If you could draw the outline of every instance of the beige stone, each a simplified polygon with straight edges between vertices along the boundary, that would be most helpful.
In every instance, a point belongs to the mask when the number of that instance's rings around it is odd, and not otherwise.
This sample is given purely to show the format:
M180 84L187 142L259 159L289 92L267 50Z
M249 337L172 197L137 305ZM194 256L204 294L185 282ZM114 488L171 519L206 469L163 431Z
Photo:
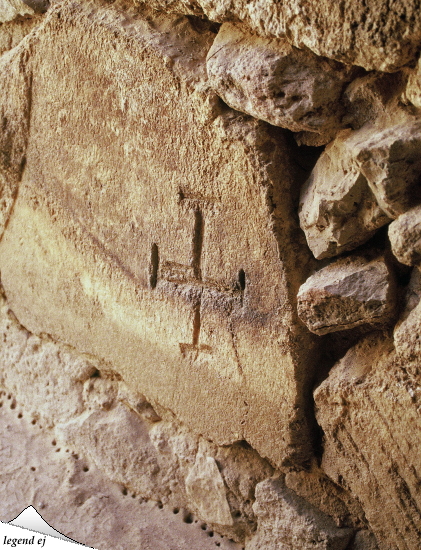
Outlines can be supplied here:
M301 190L299 215L301 227L305 233L308 245L317 259L335 256L343 252L351 250L366 242L380 227L388 222L389 218L379 207L366 179L355 160L356 155L365 140L373 131L364 129L354 132L347 130L340 134L333 143L328 145L319 159L308 180Z
M366 517L376 537L379 549L416 550L419 546L419 537L421 524L419 483L420 473L419 448L418 444L421 434L420 410L421 390L419 376L410 372L404 364L400 367L390 335L379 332L368 336L349 351L334 367L327 378L314 392L318 421L324 431L324 449L322 467L334 481L351 491L363 506Z
M0 0L0 24L9 22L20 17L31 16L35 13L33 9L28 5L29 3L24 2L21 0Z
M18 187L26 161L26 147L30 120L31 104L31 74L30 69L27 65L27 61L30 54L30 45L27 40L23 40L21 44L9 52L7 52L0 57L0 89L2 93L0 104L0 119L1 123L0 144L0 237L8 221L17 193Z
M210 83L221 98L231 107L266 121L276 126L284 127L296 132L308 131L317 133L319 142L329 142L342 126L341 121L343 109L340 99L344 86L353 77L353 72L350 68L337 63L294 48L287 40L265 39L245 32L239 27L225 22L221 28L208 54L207 69Z
M406 265L412 265L419 264L421 260L421 207L418 206L411 209L400 216L389 225L388 233L392 248L392 252L400 262Z
M421 308L420 304L421 294L421 275L419 265L413 269L409 285L406 292L403 310L394 331L394 341L397 353L404 361L419 361L421 354L421 343L420 339L421 329Z
M43 16L36 13L33 17L14 20L0 25L0 56L7 51L12 49L19 44L20 41L36 27L41 23Z
M197 453L195 462L186 479L186 485L187 493L194 505L194 508L199 511L199 514L206 522L224 525L233 525L233 520L226 495L226 490L223 479L214 458L201 453Z
M334 262L311 275L300 288L297 298L298 313L301 319L312 332L319 335L350 329L363 325L367 325L372 327L385 326L393 321L396 305L395 283L393 273L382 257L370 260L360 256L352 256Z
M415 202L420 200L419 180L421 169L421 159L419 153L421 145L421 120L410 120L399 124L393 125L373 134L363 145L357 155L356 159L361 171L367 179L379 205L388 216L395 218L411 207Z
M17 404L12 410L9 404L14 403L12 395L0 392L1 403L0 418L2 451L0 455L0 483L2 488L6 488L0 503L0 521L10 522L31 504L51 526L80 543L99 550L181 550L215 550L216 544L220 550L241 550L242 545L219 535L187 510L152 500L148 500L109 479L78 449L59 446L50 430L41 429L38 422L32 424L30 415ZM4 498L6 492L10 497Z
M256 535L246 546L246 550L268 550L272 549L283 550L344 550L351 538L353 530L344 528L338 528L331 518L309 504L291 490L286 488L280 479L269 479L258 484L256 488L256 502L253 507L259 520Z
M332 58L342 62L361 66L368 70L393 71L417 59L421 29L421 18L417 0L400 0L387 8L382 0L377 0L366 4L352 0L334 4L325 0L317 3L300 0L274 2L267 0L152 0L149 5L186 13L199 13L199 9L214 22L239 21L261 35L267 37L287 38L294 46L311 50L318 55Z
M309 258L305 246L289 247L297 232L290 190L295 184L289 146L283 131L220 106L216 95L207 89L205 59L215 34L196 31L188 18L171 18L125 11L116 4L66 2L50 9L42 25L30 38L34 52L28 62L32 72L31 124L24 173L15 207L0 247L1 278L16 317L33 333L43 332L111 364L133 391L144 394L149 402L173 413L195 431L223 445L246 439L262 455L277 464L307 460L311 446L306 423L304 396L311 379L312 338L296 317L295 297ZM23 90L25 85L10 73L9 84ZM5 67L14 67L17 52Z

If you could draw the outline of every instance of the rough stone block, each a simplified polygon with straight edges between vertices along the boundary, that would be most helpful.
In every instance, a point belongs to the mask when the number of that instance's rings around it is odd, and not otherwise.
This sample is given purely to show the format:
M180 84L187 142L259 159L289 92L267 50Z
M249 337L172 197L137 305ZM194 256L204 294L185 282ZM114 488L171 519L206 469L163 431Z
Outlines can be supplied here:
M71 350L59 346L46 337L42 338L31 334L17 322L12 313L8 309L7 304L2 304L0 315L0 336L2 343L0 350L0 375L1 385L14 394L19 396L19 400L25 411L41 421L43 426L52 427L55 423L67 421L80 414L84 411L83 392L83 381L90 378L97 368L88 359L78 356Z
M259 483L256 488L256 501L253 507L258 518L258 528L255 536L247 546L245 550L268 550L272 549L283 550L344 550L351 538L353 530L344 528L338 528L330 517L322 513L292 491L284 486L282 481L271 479Z
M213 21L240 21L264 37L272 36L280 38L286 38L296 47L311 50L321 56L329 57L348 64L359 65L368 70L393 71L416 60L419 52L419 38L421 31L421 17L417 0L399 0L386 8L383 0L377 0L366 3L349 0L339 3L333 3L325 0L317 3L304 0L295 0L288 2L277 2L256 0L150 0L150 5L185 13L203 13Z
M404 213L389 225L388 233L392 248L392 252L399 261L406 265L413 265L420 264L421 260L421 206L417 206Z
M134 391L144 394L154 407L159 404L193 429L220 444L229 444L244 439L275 464L307 460L311 446L307 430L305 394L311 379L312 339L297 317L295 297L309 258L305 245L291 248L289 244L297 233L290 190L295 184L288 140L281 130L226 108L208 88L205 59L215 36L211 30L198 30L188 17L172 17L94 1L81 3L71 1L51 7L40 27L28 37L33 51L25 67L32 72L32 81L18 80L12 71L17 54L5 64L9 84L31 96L31 122L25 168L13 212L0 245L1 276L12 309L21 322L34 333L45 333L110 363Z
M248 34L232 24L226 23L221 28L208 54L207 67L210 83L223 100L232 107L275 125L297 132L307 131L319 133L318 139L325 143L330 141L341 127L342 106L340 100L343 88L353 75L353 70L334 61L319 58L310 52L305 52L291 46L287 40L265 39L254 35Z
M301 319L312 332L319 335L350 329L363 325L367 325L375 327L388 325L393 319L396 304L395 285L393 274L382 257L369 261L363 257L353 256L337 261L318 271L314 274L301 286L297 297L298 301L298 313Z
M421 521L421 513L419 442L421 435L420 407L421 401L421 388L419 374L411 373L406 364L399 365L391 338L382 332L372 334L352 348L347 353L334 367L327 378L315 391L316 412L318 421L324 431L324 449L322 467L334 481L351 491L360 501L370 526L376 537L380 550L415 550L419 548Z
M0 24L9 22L15 19L34 15L34 11L29 5L29 3L24 2L21 0L0 0Z
M329 144L319 159L308 180L301 190L299 218L301 227L305 233L308 245L317 259L331 257L353 249L364 243L375 233L377 229L388 222L389 218L379 207L366 179L356 162L355 157L367 136L366 129L355 132L347 130L340 134L333 143Z
M421 157L419 153L421 146L421 120L415 120L393 125L373 134L363 145L357 155L356 159L361 171L367 179L379 205L388 216L395 218L407 210L421 199L421 192L419 183L421 170Z

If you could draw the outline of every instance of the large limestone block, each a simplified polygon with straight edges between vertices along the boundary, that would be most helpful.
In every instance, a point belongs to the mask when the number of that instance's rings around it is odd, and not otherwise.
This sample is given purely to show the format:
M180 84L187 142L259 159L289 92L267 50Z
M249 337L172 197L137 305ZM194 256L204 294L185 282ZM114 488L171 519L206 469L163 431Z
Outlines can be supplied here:
M421 260L421 206L416 206L403 214L390 224L388 229L388 233L392 248L392 252L400 262L406 265L412 265L419 264Z
M369 70L392 71L417 59L421 30L421 17L418 0L398 0L392 4L385 4L383 0L377 0L365 3L352 0L336 3L330 1L312 2L300 0L274 2L270 0L152 0L149 5L186 13L197 13L201 9L205 15L214 21L241 21L262 36L286 37L297 48L307 48L319 55L329 57L345 63L359 65Z
M309 449L304 397L311 379L312 346L309 334L296 317L295 297L309 259L304 245L289 246L297 234L290 193L294 180L287 139L280 130L220 106L216 95L207 89L205 58L215 36L211 31L195 28L190 19L129 12L117 4L67 2L51 8L40 28L31 37L35 50L28 63L32 71L31 118L26 165L13 213L0 246L1 277L12 308L21 322L34 333L44 332L110 363L132 389L144 394L151 402L171 411L195 431L223 445L244 439L275 463L307 460Z
M347 546L353 533L352 529L338 528L330 517L321 512L296 494L291 490L286 488L280 479L269 479L258 484L256 488L256 502L253 507L259 520L256 535L246 546L246 550L344 550Z
M295 48L285 39L264 39L247 33L232 24L226 23L221 28L208 55L207 67L210 83L223 100L232 107L275 125L290 129L295 132L308 131L322 134L319 139L329 142L341 127L342 107L340 99L344 86L352 77L352 70L334 61L319 58L313 54Z
M421 433L420 407L421 395L419 374L412 373L397 362L392 340L385 333L373 333L351 349L335 366L327 379L315 390L316 415L325 435L322 467L333 480L351 491L361 503L368 521L376 537L380 550L415 550L419 548L421 521L421 496L419 486L421 471L419 444Z
M395 311L396 300L395 283L393 274L382 257L370 261L363 257L353 256L336 261L312 275L300 288L298 295L298 313L301 319L312 332L319 335L350 329L363 325L376 327L389 324L393 319Z
M301 227L305 233L308 245L317 259L331 257L353 249L364 243L375 233L377 229L388 222L389 218L380 208L371 189L356 160L356 156L363 146L364 141L373 133L373 129L362 129L356 132L344 131L338 136L335 141L328 145L319 159L308 180L301 190L299 215Z

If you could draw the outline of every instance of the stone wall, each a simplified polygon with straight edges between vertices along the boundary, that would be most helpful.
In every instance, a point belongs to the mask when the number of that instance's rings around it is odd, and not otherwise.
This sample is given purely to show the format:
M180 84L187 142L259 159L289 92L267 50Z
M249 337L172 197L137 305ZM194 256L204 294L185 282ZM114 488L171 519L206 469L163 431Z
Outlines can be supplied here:
M421 542L420 384L421 100L421 7L416 0L385 3L270 2L233 0L153 0L149 2L78 0L43 2L0 0L0 266L2 290L1 386L59 441L80 451L109 478L147 498L190 510L214 529L251 549L416 550Z

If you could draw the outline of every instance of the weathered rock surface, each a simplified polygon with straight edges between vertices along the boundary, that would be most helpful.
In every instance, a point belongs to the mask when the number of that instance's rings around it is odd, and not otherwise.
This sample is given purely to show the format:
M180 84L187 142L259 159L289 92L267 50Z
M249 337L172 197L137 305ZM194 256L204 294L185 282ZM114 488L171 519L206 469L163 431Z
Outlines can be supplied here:
M404 99L410 102L417 108L421 108L421 57L418 61L416 69L409 77L406 88L404 94Z
M29 3L24 2L21 0L0 0L0 24L9 22L15 19L34 15L34 11L29 5Z
M421 121L408 118L406 121L384 126L383 122L377 124L368 124L354 132L348 130L341 132L334 142L328 146L318 161L310 177L301 192L300 205L300 222L310 248L317 259L333 256L353 249L367 241L378 228L407 210L420 199L420 185L421 159L419 152L421 141Z
M405 305L400 318L394 330L394 341L397 353L404 361L419 361L421 357L421 308L420 304L421 296L421 275L419 265L413 269L410 282L408 286L405 298Z
M33 29L41 23L43 16L38 14L28 18L20 18L7 23L0 24L0 56L7 51L12 49L18 45L26 35L30 33Z
M256 501L253 508L259 520L256 534L250 543L246 545L246 550L263 550L269 548L276 548L280 550L345 550L354 531L344 528L338 528L331 518L310 505L303 499L295 494L292 490L287 489L280 479L269 479L258 484L256 488Z
M365 258L356 256L341 259L316 272L301 286L297 297L298 301L297 305L299 317L313 333L321 335L333 332L351 329L362 325L377 326L383 326L391 323L395 310L395 284L393 274L382 257L369 261Z
M341 117L343 113L340 97L346 84L354 75L351 69L336 62L321 58L293 47L287 40L266 39L248 34L233 24L225 23L221 28L208 54L207 67L210 84L222 99L231 107L277 126L284 127L296 132L307 131L323 134L318 139L325 143L330 141L341 127Z
M274 3L266 0L165 0L152 0L148 5L182 13L193 13L200 14L200 10L210 19L217 22L238 21L263 36L285 37L297 48L308 48L318 55L332 58L349 64L360 65L368 70L393 71L416 60L418 55L421 30L421 17L417 0L400 0L386 7L383 1L377 0L368 4L347 0L342 3L334 4L326 1L315 3L309 3L304 0Z
M401 263L411 266L412 265L420 264L421 260L421 205L411 209L400 216L389 225L388 233L392 248L392 252Z
M294 171L287 139L281 130L219 106L217 96L207 89L205 58L215 36L211 31L197 32L189 19L125 12L116 4L66 2L51 8L40 28L28 38L35 49L28 62L32 75L31 123L24 174L13 213L0 246L2 280L12 309L21 322L34 333L45 333L111 363L132 389L144 394L150 401L172 411L195 431L223 445L246 439L253 447L276 464L307 459L311 446L306 424L304 395L311 378L311 338L296 316L295 297L309 258L305 247L289 247L297 230L290 193ZM10 86L28 89L10 73ZM15 65L18 51L6 66L9 72Z
M366 179L356 161L356 156L367 136L366 129L355 132L347 130L340 134L333 143L328 145L321 156L301 192L299 214L301 227L305 233L308 245L317 259L331 257L353 249L364 243L375 233L377 229L388 222L389 218L379 207Z
M416 550L419 546L421 524L419 480L421 473L418 442L421 436L420 406L421 402L421 388L419 375L407 369L406 365L400 366L390 337L383 333L373 333L347 352L344 358L337 363L327 378L314 392L317 411L317 418L324 432L324 450L322 467L335 482L345 487L357 497L364 509L366 517L376 537L379 549Z
M419 153L421 146L421 120L414 120L391 126L375 133L362 144L356 158L361 171L366 178L374 194L379 205L388 216L395 218L404 212L421 199L421 158Z
M366 530L361 530L356 533L355 537L350 546L348 550L378 550L377 542L374 536L370 531Z
M60 447L50 430L40 429L40 426L12 395L0 392L0 417L1 435L0 470L0 487L3 497L0 502L0 521L7 522L13 520L29 505L33 505L51 526L82 544L101 550L169 550L215 550L216 545L220 550L241 550L242 546L227 538L219 535L187 510L146 499L109 480L79 449Z

